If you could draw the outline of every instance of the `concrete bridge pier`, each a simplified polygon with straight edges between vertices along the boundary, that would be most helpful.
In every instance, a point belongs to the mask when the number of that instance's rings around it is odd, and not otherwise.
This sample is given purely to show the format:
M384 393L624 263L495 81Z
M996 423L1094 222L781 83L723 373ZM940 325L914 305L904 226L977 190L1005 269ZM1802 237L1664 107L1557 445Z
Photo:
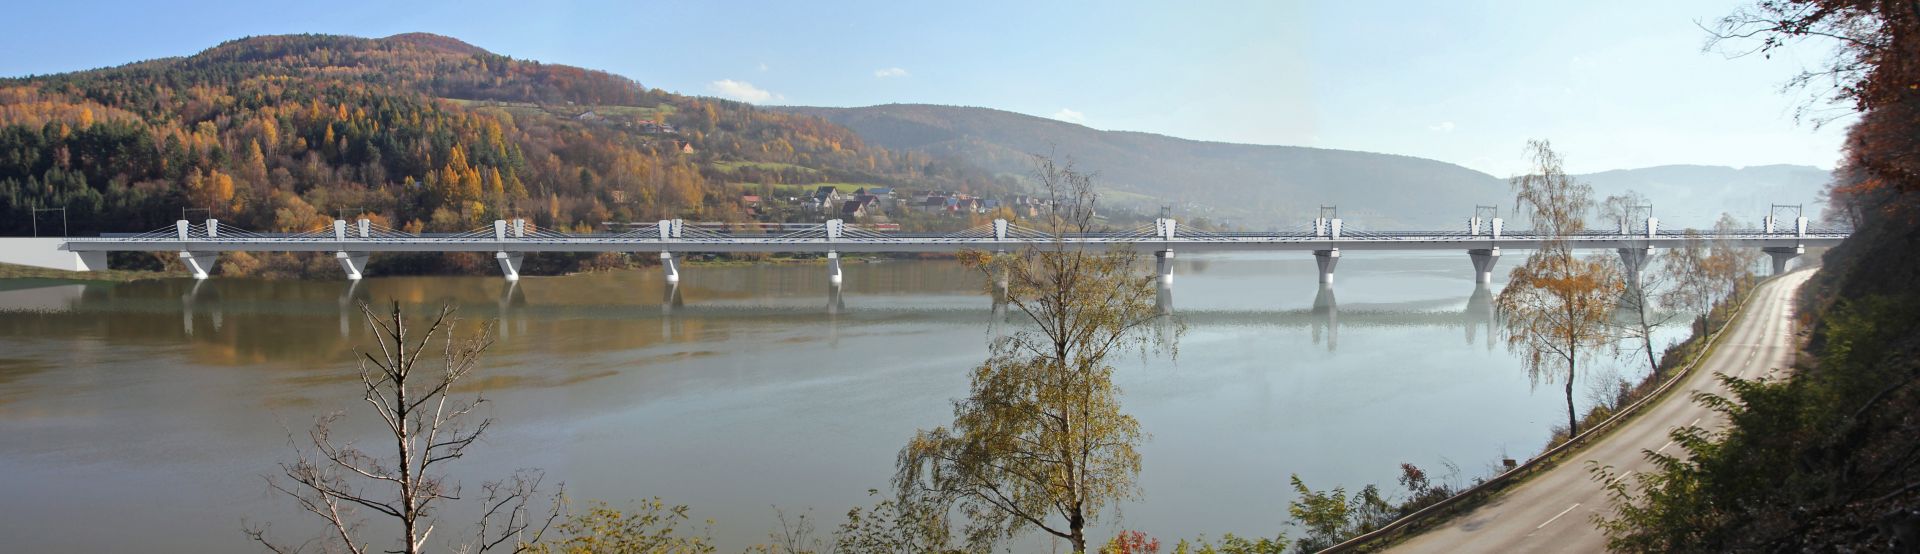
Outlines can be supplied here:
M1637 247L1620 248L1616 250L1622 261L1623 273L1627 286L1633 290L1638 290L1642 283L1642 274L1650 257L1653 253L1653 246Z
M518 281L520 277L520 271L523 262L524 254L520 252L508 252L502 251L496 253L496 258L502 270L506 280L511 281Z
M363 278L369 253L361 252L340 251L336 253L336 257L346 273L347 279L354 281L358 281Z
M1772 275L1784 274L1792 261L1804 253L1804 245L1797 245L1790 247L1765 247L1761 250L1770 256L1772 261Z
M996 251L994 255L995 264L992 268L993 278L993 286L996 295L1004 297L1009 289L1010 270L1004 265L1007 261L1007 252L1003 251Z
M660 255L664 280L670 285L677 285L680 279L676 260L671 252L662 251Z
M182 261L188 268L194 278L198 280L208 279L217 262L218 252L202 252L180 251L179 256Z
M1170 285L1173 281L1173 266L1174 252L1171 250L1162 250L1154 252L1157 262L1157 270L1160 284L1165 285Z
M1321 250L1314 250L1314 254L1319 272L1319 283L1323 285L1332 285L1334 278L1334 272L1340 257L1340 250L1336 248Z
M1475 282L1482 285L1491 283L1493 270L1499 259L1501 252L1498 247L1484 249L1470 249L1468 252L1475 271Z
M828 251L826 255L828 276L828 282L838 287L843 281L843 275L839 256L837 252L833 251Z

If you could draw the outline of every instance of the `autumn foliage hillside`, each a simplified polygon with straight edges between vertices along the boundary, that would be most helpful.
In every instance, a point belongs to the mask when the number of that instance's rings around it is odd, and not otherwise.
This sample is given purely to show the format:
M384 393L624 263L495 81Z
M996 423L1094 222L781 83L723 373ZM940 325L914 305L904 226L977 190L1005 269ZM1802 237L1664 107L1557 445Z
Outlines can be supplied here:
M746 186L844 182L965 190L998 190L1008 184L918 155L867 146L853 132L818 118L759 110L747 104L663 92L610 73L499 56L449 37L410 33L381 39L317 35L265 36L230 41L190 57L161 59L81 72L0 80L0 235L30 233L34 207L65 207L73 234L144 231L170 225L175 219L212 217L252 231L300 231L320 227L335 217L364 216L395 228L434 231L468 230L501 218L524 217L545 228L584 229L606 222L674 218L733 221L745 217L737 199ZM42 214L43 231L59 221Z

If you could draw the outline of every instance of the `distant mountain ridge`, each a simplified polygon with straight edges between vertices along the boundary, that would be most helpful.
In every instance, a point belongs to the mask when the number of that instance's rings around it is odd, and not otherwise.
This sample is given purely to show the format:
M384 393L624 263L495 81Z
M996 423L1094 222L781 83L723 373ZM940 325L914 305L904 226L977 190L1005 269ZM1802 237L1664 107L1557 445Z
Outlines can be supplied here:
M1344 218L1376 225L1433 225L1470 216L1475 204L1496 201L1507 194L1503 180L1453 164L1406 156L1314 148L1205 142L1138 132L1097 130L1074 124L987 108L895 104L860 108L785 107L777 109L819 116L853 130L871 144L955 157L991 171L1018 175L1031 171L1030 153L1050 153L1058 158L1072 158L1081 169L1098 172L1103 186L1154 199L1130 198L1137 202L1175 204L1178 217L1228 220L1251 227L1288 226L1314 217L1321 205L1338 205Z
M1806 216L1817 221L1825 205L1820 192L1831 179L1831 171L1814 167L1795 165L1770 165L1739 168L1696 165L1668 165L1636 169L1614 170L1577 176L1593 187L1595 201L1633 189L1650 199L1655 214L1666 227L1710 227L1723 212L1743 221L1755 224L1766 216L1772 204L1802 204Z
M1511 195L1505 179L1446 162L1400 155L1292 146L1251 145L1200 141L1132 131L1102 131L1071 123L988 108L903 104L851 108L777 107L773 109L819 116L853 130L872 145L952 157L994 172L1019 175L1031 170L1030 152L1072 158L1081 169L1099 172L1101 184L1126 193L1119 202L1174 204L1177 217L1223 219L1249 228L1287 227L1312 218L1322 204L1339 206L1342 217L1362 226L1439 228L1459 224L1479 204L1510 205ZM1723 211L1754 220L1771 203L1807 203L1810 216L1828 172L1807 166L1720 167L1700 166L1664 166L1612 171L1580 176L1595 186L1595 201L1633 189L1657 201L1656 212L1673 224L1707 226Z

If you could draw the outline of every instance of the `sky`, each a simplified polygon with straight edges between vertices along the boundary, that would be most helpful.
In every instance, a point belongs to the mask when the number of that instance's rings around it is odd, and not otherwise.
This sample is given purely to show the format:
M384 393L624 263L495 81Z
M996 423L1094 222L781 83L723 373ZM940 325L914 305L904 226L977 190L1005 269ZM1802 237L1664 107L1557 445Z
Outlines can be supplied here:
M1702 51L1708 35L1701 27L1747 3L1735 0L1621 0L1609 2L1460 1L1230 2L1057 2L984 0L963 2L400 2L340 0L322 3L70 1L15 5L0 26L0 76L56 73L194 53L241 36L306 32L377 37L416 31L448 35L503 55L610 71L663 90L767 104L835 106L919 103L990 107L1112 130L1142 131L1200 140L1361 150L1443 160L1504 177L1526 169L1526 140L1550 139L1574 173L1677 164L1747 166L1791 163L1833 168L1848 119L1816 127L1793 116L1813 93L1781 90L1792 74L1825 58L1826 45L1810 44L1766 58Z

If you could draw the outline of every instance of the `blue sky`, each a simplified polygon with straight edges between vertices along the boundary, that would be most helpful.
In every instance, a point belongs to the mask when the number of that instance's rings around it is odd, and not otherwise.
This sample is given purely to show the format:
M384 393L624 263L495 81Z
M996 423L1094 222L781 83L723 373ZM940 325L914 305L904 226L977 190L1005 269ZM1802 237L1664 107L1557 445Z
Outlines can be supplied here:
M1441 159L1504 177L1524 168L1522 148L1528 138L1550 138L1577 172L1684 163L1743 166L1788 163L1833 167L1846 119L1819 129L1794 121L1793 110L1808 94L1780 91L1787 77L1823 56L1824 46L1736 59L1700 51L1707 35L1694 22L1711 21L1744 3L1736 0L1628 0L1594 3L1466 0L1451 2L813 2L385 2L344 0L325 2L38 2L12 8L0 31L0 76L60 72L193 53L239 36L303 32L382 36L415 30L449 35L508 56L608 70L672 92L733 97L765 104L852 106L899 102L983 106L1067 120L1102 129L1145 131L1195 139L1363 150Z

